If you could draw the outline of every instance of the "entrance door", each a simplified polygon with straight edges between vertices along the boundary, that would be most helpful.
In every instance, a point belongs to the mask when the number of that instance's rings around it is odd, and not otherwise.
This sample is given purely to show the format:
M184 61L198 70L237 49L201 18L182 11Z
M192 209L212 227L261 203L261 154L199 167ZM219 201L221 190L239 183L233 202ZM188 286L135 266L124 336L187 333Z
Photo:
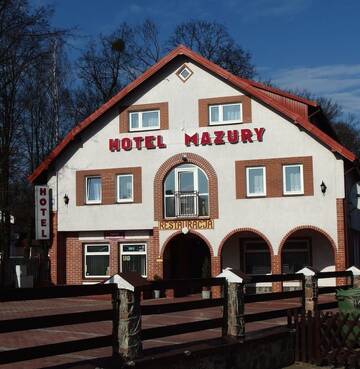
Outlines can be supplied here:
M197 178L196 172L194 168L176 168L176 180L175 182L176 200L177 216L198 216L197 203L197 191L198 187Z

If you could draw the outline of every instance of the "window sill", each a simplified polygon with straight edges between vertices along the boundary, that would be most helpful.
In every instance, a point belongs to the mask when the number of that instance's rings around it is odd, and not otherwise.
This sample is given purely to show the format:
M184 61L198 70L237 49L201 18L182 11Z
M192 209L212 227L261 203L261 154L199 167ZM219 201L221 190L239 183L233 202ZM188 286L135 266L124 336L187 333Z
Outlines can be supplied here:
M303 196L306 194L302 193L287 193L285 194L284 192L283 196L286 197L292 197Z
M128 133L133 133L146 132L159 131L161 130L160 126L159 128L144 129L134 130L130 130L129 128Z
M216 126L228 126L241 124L245 123L244 121L240 121L238 122L234 122L228 123L224 122L214 123L209 122L208 125L209 127Z
M261 194L257 195L246 195L246 199L252 199L261 198L265 198L268 196L265 194Z
M134 203L134 200L119 201L119 200L114 204L129 204Z
M83 281L87 281L88 282L92 280L99 281L99 280L103 280L105 278L110 278L110 275L105 275L107 276L85 276L83 277Z
M167 221L171 220L175 221L180 220L178 221L189 220L207 220L212 218L209 216L199 216L197 217L165 217L161 220Z

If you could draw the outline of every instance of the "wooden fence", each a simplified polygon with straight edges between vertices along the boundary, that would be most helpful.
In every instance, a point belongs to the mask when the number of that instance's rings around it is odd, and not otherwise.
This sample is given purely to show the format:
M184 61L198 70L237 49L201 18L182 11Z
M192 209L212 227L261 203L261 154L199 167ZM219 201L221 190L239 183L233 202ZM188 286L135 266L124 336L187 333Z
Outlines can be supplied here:
M6 302L27 300L41 300L48 301L48 299L87 296L102 295L111 294L113 299L113 307L105 310L100 310L85 312L80 312L14 319L0 321L0 340L1 338L1 333L6 333L24 331L35 329L103 321L113 321L113 332L109 335L45 345L0 351L0 364L13 363L19 361L28 360L63 354L90 349L105 347L109 346L116 347L117 343L117 327L114 326L118 319L116 308L115 310L118 287L114 284L101 285L81 286L64 286L39 288L7 289L0 290L0 302Z
M244 276L242 283L229 283L223 278L155 281L131 291L119 290L116 284L103 284L87 286L64 286L44 288L0 290L0 302L11 301L58 298L112 294L113 308L88 312L62 314L0 321L0 333L13 332L67 325L104 321L113 321L113 331L111 335L35 347L23 348L0 352L0 364L32 359L109 346L113 346L113 354L121 354L126 360L138 357L141 353L143 341L187 333L220 328L219 333L223 336L232 336L241 340L245 338L246 324L283 317L282 323L296 329L297 357L307 362L317 355L309 348L314 346L314 331L322 324L321 320L311 320L315 312L311 312L305 317L305 309L310 305L317 311L337 307L336 302L318 304L318 295L336 292L336 286L317 288L317 280L324 278L348 278L351 282L341 287L347 288L353 285L354 280L351 272L332 272L330 273L318 273L310 277L299 274L259 275ZM139 329L142 316L163 314L222 306L222 313L218 318ZM196 291L204 287L214 287L222 290L221 297L207 299L169 302L165 299L162 303L143 304L139 297L141 293L156 290L169 290L185 287ZM299 286L297 290L292 291L251 294L247 292L247 287L259 283L283 283L288 281L297 281ZM245 305L260 302L280 301L286 299L298 300L291 308L280 308L254 313L245 313ZM321 340L321 336L315 343L315 348ZM308 299L314 304L309 305Z

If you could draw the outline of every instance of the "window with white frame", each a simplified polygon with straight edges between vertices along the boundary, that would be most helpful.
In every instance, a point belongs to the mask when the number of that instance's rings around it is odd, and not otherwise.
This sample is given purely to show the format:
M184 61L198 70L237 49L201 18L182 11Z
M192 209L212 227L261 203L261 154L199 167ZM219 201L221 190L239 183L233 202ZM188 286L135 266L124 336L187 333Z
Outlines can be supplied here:
M247 195L248 197L265 196L266 196L266 168L264 167L249 167L247 168L246 169L246 177Z
M241 103L234 103L230 104L210 105L209 108L209 125L216 125L227 124L240 123L242 120L242 107Z
M292 165L283 165L283 191L284 195L295 195L304 193L303 178L303 164L296 164Z
M131 174L122 174L117 176L117 202L133 202L133 175Z
M84 258L85 276L86 278L95 277L106 277L110 275L109 267L110 249L109 245L105 244L86 244L84 247Z
M138 131L149 130L160 129L160 110L151 110L153 111L148 111L130 112L129 115L129 130L132 131Z
M204 217L209 216L209 182L207 177L203 170L192 164L182 164L171 170L167 175L164 182L164 202L165 218L184 217Z
M143 277L147 277L147 272L146 247L146 243L124 243L120 245L120 260L121 272L135 272L139 274Z
M97 204L101 203L101 191L102 193L101 186L101 177L99 176L92 176L90 177L86 177L86 203L89 204Z

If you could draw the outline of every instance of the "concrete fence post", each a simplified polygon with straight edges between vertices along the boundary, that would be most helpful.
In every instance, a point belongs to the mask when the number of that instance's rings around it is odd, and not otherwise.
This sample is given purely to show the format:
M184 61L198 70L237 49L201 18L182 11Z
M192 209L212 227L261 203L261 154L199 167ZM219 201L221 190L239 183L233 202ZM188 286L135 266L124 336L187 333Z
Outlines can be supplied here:
M132 360L138 357L142 356L141 327L140 298L140 293L124 289L119 289L118 293L119 301L119 305L118 312L119 316L118 323L118 331L116 335L118 340L118 353L127 361Z
M353 275L353 287L356 288L360 288L360 269L355 266L353 266L349 268L348 267L347 271L351 271Z
M313 315L315 313L317 309L318 297L318 279L316 276L316 272L313 268L305 267L304 268L297 272L298 273L304 274L305 278L305 287L304 285L305 291L304 290L305 296L305 304L304 308L306 313L310 311L311 311Z
M244 339L245 335L245 330L244 307L244 284L235 282L228 282L228 287L227 316L228 320L227 329L227 335L235 337L240 339Z

